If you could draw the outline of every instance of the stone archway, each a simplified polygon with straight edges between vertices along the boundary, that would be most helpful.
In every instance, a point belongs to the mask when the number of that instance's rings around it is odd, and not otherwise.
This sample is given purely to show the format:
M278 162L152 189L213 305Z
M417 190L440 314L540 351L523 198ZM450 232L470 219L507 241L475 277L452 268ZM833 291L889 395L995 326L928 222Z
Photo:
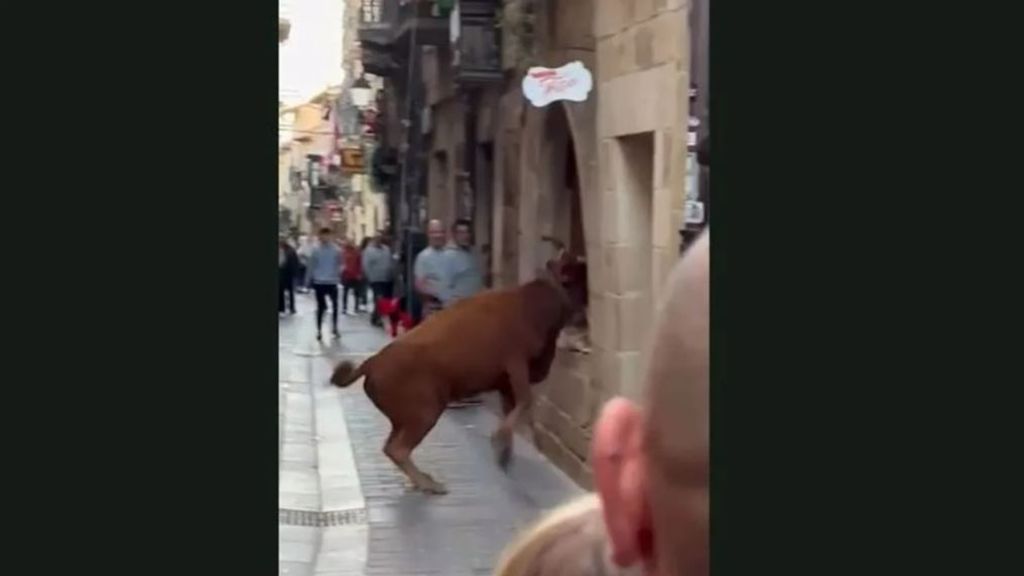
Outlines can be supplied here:
M588 229L586 214L588 210L586 167L571 120L571 115L564 104L556 103L544 109L530 109L523 143L521 193L519 211L519 279L523 282L534 277L537 271L551 255L552 246L542 241L545 236L560 239L573 253L586 257L588 240L593 231Z

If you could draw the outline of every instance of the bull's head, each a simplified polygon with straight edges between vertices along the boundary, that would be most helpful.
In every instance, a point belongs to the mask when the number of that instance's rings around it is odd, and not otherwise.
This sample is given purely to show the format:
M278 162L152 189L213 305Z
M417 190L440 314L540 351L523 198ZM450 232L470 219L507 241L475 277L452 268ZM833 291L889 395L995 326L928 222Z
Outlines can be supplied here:
M545 269L549 278L561 288L568 300L571 310L571 315L575 321L585 317L585 313L588 297L586 259L581 255L574 253L566 247L565 243L555 237L543 236L542 240L551 244L555 250L555 254L545 262Z

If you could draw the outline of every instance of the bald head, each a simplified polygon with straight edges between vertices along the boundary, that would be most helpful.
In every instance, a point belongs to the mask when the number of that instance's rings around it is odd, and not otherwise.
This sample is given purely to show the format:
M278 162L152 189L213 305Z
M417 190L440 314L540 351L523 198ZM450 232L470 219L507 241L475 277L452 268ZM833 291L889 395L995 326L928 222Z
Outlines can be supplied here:
M668 296L658 316L645 384L648 416L645 420L644 445L647 453L651 499L658 505L651 507L656 547L666 574L707 575L708 532L709 382L709 236L706 232L690 248L670 276L667 289Z
M440 248L444 246L446 241L446 232L445 227L442 221L438 219L432 219L428 222L427 231L429 243L435 248Z
M700 576L708 575L709 300L709 232L705 232L689 249L671 273L655 324L647 371L644 377L645 407L640 407L623 398L608 402L595 427L592 455L594 473L615 561L621 566L642 565L646 574Z
M650 417L647 421L649 444L656 460L673 460L694 455L706 457L708 441L709 332L709 237L705 234L698 239L671 273L666 292L668 296L657 317L645 386Z

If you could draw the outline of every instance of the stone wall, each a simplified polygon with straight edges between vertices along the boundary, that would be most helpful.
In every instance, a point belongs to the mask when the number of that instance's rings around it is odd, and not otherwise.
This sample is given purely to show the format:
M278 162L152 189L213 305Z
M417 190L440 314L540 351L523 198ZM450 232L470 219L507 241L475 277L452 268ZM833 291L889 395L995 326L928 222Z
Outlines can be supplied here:
M617 394L637 396L647 326L664 280L678 256L678 231L683 221L683 211L689 79L687 5L683 0L598 0L595 18L598 57L596 88L599 105L597 124L600 169L598 177L603 207L601 257L592 259L604 287L594 303L592 332L602 398Z
M503 114L522 113L521 131L507 130L504 136L509 143L519 138L518 158L509 158L520 170L514 178L504 175L505 186L515 185L517 194L504 190L503 225L515 227L515 258L510 257L511 230L503 231L503 277L521 282L531 277L538 258L530 253L544 219L538 215L538 207L549 206L551 158L543 146L558 136L547 132L547 117L564 107L575 148L580 179L590 296L589 321L593 352L587 356L560 350L548 380L536 389L537 446L582 486L592 486L591 470L587 462L592 426L602 403L615 395L637 396L647 332L659 288L677 257L678 230L682 222L688 86L687 4L676 0L563 0L549 3L542 28L557 36L545 38L544 65L555 66L579 59L594 73L595 89L586 103L555 104L541 110L528 107L522 112L509 102L521 95L507 94ZM514 126L516 118L508 117L505 125ZM518 273L508 274L513 261Z

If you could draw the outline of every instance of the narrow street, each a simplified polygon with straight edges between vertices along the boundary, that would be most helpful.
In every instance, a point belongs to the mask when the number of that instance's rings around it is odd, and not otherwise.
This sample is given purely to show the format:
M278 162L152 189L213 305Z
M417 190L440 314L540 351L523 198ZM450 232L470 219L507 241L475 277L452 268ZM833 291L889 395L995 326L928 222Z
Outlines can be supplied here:
M499 419L485 407L449 410L412 456L420 467L448 485L449 495L429 496L407 489L407 481L380 450L390 429L387 421L366 398L359 383L343 391L327 385L332 366L345 357L359 362L387 343L390 337L368 323L368 315L340 317L341 342L316 342L314 306L311 296L298 295L298 315L280 320L279 375L280 428L279 461L280 574L291 576L319 575L458 576L490 574L499 553L522 526L581 490L535 450L528 440L517 438L514 460L507 474L496 466L488 439Z

